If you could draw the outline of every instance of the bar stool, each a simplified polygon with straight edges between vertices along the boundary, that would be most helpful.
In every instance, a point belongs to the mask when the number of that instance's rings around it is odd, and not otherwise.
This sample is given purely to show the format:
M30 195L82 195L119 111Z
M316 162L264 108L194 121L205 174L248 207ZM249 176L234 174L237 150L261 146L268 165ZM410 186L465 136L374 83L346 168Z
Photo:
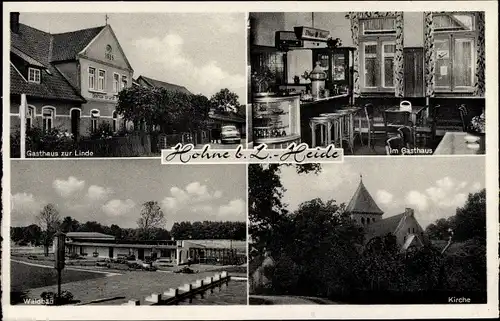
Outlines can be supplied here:
M309 124L311 129L312 139L312 144L311 148L312 148L316 147L316 127L320 125L320 144L321 146L325 146L327 144L331 141L331 132L332 122L330 118L326 117L323 117L319 116L321 117L314 117L310 118L310 120Z
M343 122L343 137L346 142L347 142L349 147L351 151L352 154L353 152L354 138L354 129L353 114L351 110L349 109L340 109L338 112L342 114Z
M354 154L353 150L354 146L354 115L358 112L359 108L344 108L340 110L340 111L344 113L345 126L344 127L345 132L344 137L346 137L346 141L347 141L352 154Z
M329 118L332 124L332 128L333 134L331 134L331 137L333 142L335 146L340 146L338 147L342 148L343 134L343 117L341 113L334 112L332 113L326 113L320 114L320 117L325 117Z

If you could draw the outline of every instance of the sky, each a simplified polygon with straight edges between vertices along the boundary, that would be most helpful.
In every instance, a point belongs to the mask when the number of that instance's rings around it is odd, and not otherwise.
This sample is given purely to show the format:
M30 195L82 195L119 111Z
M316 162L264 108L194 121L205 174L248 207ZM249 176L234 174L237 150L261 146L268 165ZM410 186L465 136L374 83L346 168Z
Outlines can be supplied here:
M414 208L417 220L423 228L439 219L455 215L457 207L463 206L470 192L476 192L485 187L485 157L463 157L459 159L451 157L367 157L345 158L343 164L322 164L322 172L317 175L311 173L298 175L292 166L281 169L281 180L286 190L283 201L288 204L288 208L293 211L303 202L318 198L324 201L334 199L338 204L343 203L348 204L359 184L361 175L365 186L378 205L384 212L383 218L403 213L406 207Z
M36 216L44 206L50 203L56 205L61 217L70 216L82 223L89 221L96 221L105 225L116 224L123 228L136 227L142 203L153 200L159 203L165 215L168 229L176 222L212 220L219 221L246 221L246 165L160 165L158 159L116 160L61 160L13 161L11 165L11 226L24 226L36 223Z
M116 13L107 13L110 24L134 71L134 79L141 75L186 87L190 91L195 94L201 93L208 97L223 88L227 88L239 95L241 104L245 104L246 94L246 23L244 13ZM41 30L52 33L59 33L105 25L105 13L31 13L21 12L20 22Z

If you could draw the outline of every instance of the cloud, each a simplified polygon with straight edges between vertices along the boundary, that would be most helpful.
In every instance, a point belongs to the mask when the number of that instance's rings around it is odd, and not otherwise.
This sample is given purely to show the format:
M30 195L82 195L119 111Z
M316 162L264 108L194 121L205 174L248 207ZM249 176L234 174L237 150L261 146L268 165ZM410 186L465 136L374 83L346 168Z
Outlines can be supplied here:
M229 88L230 90L239 92L246 88L246 79L244 74L231 74L226 71L213 60L207 62L200 66L197 61L190 60L184 49L184 40L180 35L174 34L166 34L163 40L157 37L151 38L144 38L138 39L135 43L136 50L142 54L147 53L151 60L150 64L155 65L155 70L152 70L153 76L165 81L170 81L163 75L175 75L175 83L179 85L185 86L194 93L201 93L209 97L216 92L223 88Z
M289 209L296 209L302 202L317 198L325 200L335 199L336 195L332 192L345 186L357 186L359 182L359 172L355 172L349 164L345 163L340 166L336 164L330 164L322 166L322 170L320 174L316 175L312 173L298 175L294 166L281 168L281 178L282 184L287 188L284 196L284 202L289 205ZM351 195L356 191L353 190Z
M413 190L408 193L406 197L406 202L410 205L415 207L419 211L424 211L427 209L428 205L428 199L426 195L421 193L418 191Z
M471 192L478 192L481 188L481 183L477 182L476 182L472 185L471 190Z
M33 194L24 193L24 192L22 193L17 193L11 196L11 209L12 213L31 214L37 215L41 211L43 207L42 202L36 200Z
M203 185L199 182L190 183L183 189L174 186L170 190L171 196L167 196L162 200L161 204L164 208L174 212L179 210L183 208L190 208L194 211L199 211L201 207L202 209L204 204L198 206L197 204L209 202L215 199L218 199L222 197L222 192L217 190L213 193L210 193L207 186Z
M190 209L194 212L197 213L212 214L213 212L214 211L212 206L210 205L195 205Z
M477 182L472 185L465 181L459 182L447 176L436 181L435 184L427 188L424 193L417 191L412 191L407 194L406 198L407 204L416 206L419 210L423 211L431 207L435 210L441 209L456 208L464 205L466 201L469 192L477 192L480 188L481 185Z
M394 205L394 195L389 192L385 190L378 190L376 194L376 198L378 203L385 205Z
M53 187L59 195L65 198L69 197L70 196L76 192L83 190L85 183L85 181L81 180L79 180L75 177L71 176L66 180L56 179L53 183Z
M87 196L89 199L93 201L106 200L110 195L113 192L111 188L107 188L95 185L91 185L88 189Z
M245 202L241 199L235 199L233 200L232 200L228 203L219 207L219 211L218 212L219 216L223 217L227 217L229 216L234 218L234 217L243 215L246 211L245 210Z
M102 207L103 212L110 216L120 216L132 210L135 206L135 202L130 199L124 200L115 199L108 202L104 205Z

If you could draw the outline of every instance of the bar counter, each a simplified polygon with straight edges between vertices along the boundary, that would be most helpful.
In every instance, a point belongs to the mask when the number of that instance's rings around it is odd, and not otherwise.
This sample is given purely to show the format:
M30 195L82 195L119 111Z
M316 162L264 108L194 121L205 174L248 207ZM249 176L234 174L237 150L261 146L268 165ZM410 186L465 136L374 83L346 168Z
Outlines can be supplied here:
M301 142L306 143L310 146L312 142L311 131L309 124L310 118L319 116L320 114L327 113L331 113L339 109L343 106L349 106L350 96L346 94L342 94L325 98L322 98L311 101L301 101L300 106Z

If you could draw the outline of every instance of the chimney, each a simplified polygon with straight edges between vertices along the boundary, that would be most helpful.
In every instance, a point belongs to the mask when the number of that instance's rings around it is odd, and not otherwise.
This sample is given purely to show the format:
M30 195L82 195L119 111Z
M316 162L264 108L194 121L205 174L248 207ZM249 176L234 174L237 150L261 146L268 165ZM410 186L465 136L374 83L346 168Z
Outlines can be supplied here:
M17 34L19 31L19 19L20 13L18 12L11 12L10 15L10 30L15 33Z
M408 216L413 217L414 215L414 210L411 208L405 208L405 215Z

